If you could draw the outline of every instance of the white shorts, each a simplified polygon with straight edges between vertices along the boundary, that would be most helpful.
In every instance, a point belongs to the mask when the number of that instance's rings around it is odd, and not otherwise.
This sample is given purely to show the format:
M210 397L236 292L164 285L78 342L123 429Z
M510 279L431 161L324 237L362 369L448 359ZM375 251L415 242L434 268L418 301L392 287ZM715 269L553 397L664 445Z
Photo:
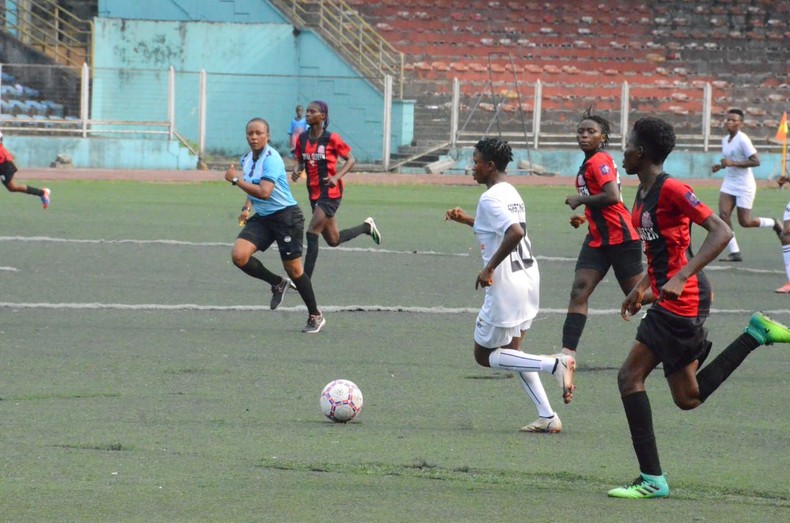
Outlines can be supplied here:
M745 187L741 184L730 183L730 179L725 179L721 187L720 192L730 195L735 197L736 203L736 207L751 210L753 205L756 194L756 185L754 184Z
M530 328L533 319L526 320L517 326L511 327L503 327L495 326L483 320L478 316L476 323L474 334L474 339L476 343L483 347L490 349L496 349L510 344L513 338L520 337L522 333Z

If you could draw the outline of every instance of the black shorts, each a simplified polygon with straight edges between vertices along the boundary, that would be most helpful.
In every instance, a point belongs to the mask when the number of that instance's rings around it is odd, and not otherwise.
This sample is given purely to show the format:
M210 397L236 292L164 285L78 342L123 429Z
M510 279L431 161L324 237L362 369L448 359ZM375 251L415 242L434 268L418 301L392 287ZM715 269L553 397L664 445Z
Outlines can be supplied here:
M318 200L311 200L310 202L313 213L317 205L323 210L326 217L331 218L335 216L339 207L341 202L341 198L335 199L322 198Z
M614 269L614 273L618 281L624 281L643 272L642 255L642 242L638 240L615 245L596 247L589 246L591 238L588 234L580 250L575 269L593 269L605 275L610 267Z
M17 171L15 164L11 161L6 161L0 165L0 181L4 186L8 186L8 184L13 180L14 175Z
M659 306L654 305L650 307L638 326L636 340L647 346L662 362L665 378L696 360L702 365L710 352L712 344L707 338L707 329L703 327L706 316L690 318L676 315Z
M249 218L245 226L239 234L238 238L246 240L254 244L259 251L265 251L273 242L277 242L281 260L286 261L296 259L302 256L304 225L304 216L299 206L292 206L266 216L260 216L256 214Z

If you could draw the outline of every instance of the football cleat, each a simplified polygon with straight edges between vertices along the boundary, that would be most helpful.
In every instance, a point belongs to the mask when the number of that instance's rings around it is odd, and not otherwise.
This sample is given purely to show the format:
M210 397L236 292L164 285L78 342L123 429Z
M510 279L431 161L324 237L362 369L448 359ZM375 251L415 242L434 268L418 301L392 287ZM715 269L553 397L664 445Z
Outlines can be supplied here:
M378 245L381 244L382 238L380 233L376 226L374 219L371 217L369 217L364 220L364 223L368 224L370 228L370 235L375 243Z
M790 281L783 286L775 290L775 293L785 294L789 294L790 292Z
M43 209L47 209L50 203L51 199L51 193L50 189L46 188L42 188L42 194L40 197L40 199L42 203Z
M310 315L306 325L302 332L307 333L318 333L326 323L325 317L320 313L317 315Z
M663 475L655 479L648 479L640 473L640 477L636 478L631 484L609 490L607 495L610 497L628 499L636 499L665 498L669 496L669 487Z
M740 253L740 252L729 253L725 258L720 258L719 261L726 262L742 262L742 257Z
M520 429L520 432L537 433L560 433L562 430L562 423L558 415L555 412L553 418L548 418L540 417L536 420Z
M790 328L773 319L761 312L755 312L751 317L748 325L744 332L748 334L762 345L771 345L775 343L790 343Z
M291 281L289 278L283 277L282 281L278 284L271 287L272 292L272 296L270 304L270 309L273 310L277 309L282 302L285 294L291 285Z

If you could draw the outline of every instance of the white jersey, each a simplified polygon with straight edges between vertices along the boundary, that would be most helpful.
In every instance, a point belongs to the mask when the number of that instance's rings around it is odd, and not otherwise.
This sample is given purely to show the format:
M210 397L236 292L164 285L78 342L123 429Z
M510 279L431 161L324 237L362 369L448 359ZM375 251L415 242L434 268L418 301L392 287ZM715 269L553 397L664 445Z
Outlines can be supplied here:
M537 261L533 258L531 244L527 235L525 205L517 190L508 182L500 182L493 186L480 196L473 228L479 242L484 266L489 262L502 243L506 231L513 223L519 223L525 232L525 236L514 251L495 269L493 276L493 285L485 288L485 298L479 317L492 325L500 327L513 327L533 318L537 315L539 304L539 287L540 279Z
M756 184L751 167L735 167L731 166L724 169L725 174L721 189L721 192L735 196L745 193L756 191ZM722 151L724 159L740 162L746 160L757 152L750 139L747 135L742 132L738 131L731 141L729 134L722 139Z

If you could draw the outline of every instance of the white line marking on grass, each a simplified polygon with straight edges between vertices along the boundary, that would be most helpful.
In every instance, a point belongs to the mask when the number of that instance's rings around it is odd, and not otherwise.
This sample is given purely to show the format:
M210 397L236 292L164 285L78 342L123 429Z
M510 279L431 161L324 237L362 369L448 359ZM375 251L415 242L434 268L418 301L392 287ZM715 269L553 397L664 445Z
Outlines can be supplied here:
M231 248L233 243L217 242L195 242L175 240L158 239L154 240L135 240L127 239L117 240L95 239L76 239L56 238L40 236L29 237L9 236L0 236L0 241L39 242L64 243L91 244L116 244L121 245L125 244L144 245L148 244L155 245L190 246L204 247L209 246L216 246L226 248ZM436 256L451 256L468 257L470 253L449 253L434 251L404 250L394 250L375 248L337 247L327 247L328 250L333 250L351 252L364 252L390 254L414 254Z
M746 272L760 274L785 274L784 270L765 269L761 269L745 267L722 266L716 265L709 265L703 270L710 271L733 271Z
M267 305L226 305L170 304L142 304L94 303L22 303L0 302L0 308L15 309L76 310L117 310L140 311L230 311L271 311ZM396 306L372 305L347 305L345 306L321 306L322 312L391 312L445 314L476 314L480 311L478 307L469 308ZM711 314L751 314L754 309L713 309ZM620 309L588 309L588 315L620 315ZM539 314L567 314L567 308L547 308L540 310ZM298 312L306 312L304 305L294 307L280 307L277 311ZM790 314L790 309L764 310L768 314Z
M8 266L3 266L5 267L0 267L0 271L16 272L20 271L17 268Z

